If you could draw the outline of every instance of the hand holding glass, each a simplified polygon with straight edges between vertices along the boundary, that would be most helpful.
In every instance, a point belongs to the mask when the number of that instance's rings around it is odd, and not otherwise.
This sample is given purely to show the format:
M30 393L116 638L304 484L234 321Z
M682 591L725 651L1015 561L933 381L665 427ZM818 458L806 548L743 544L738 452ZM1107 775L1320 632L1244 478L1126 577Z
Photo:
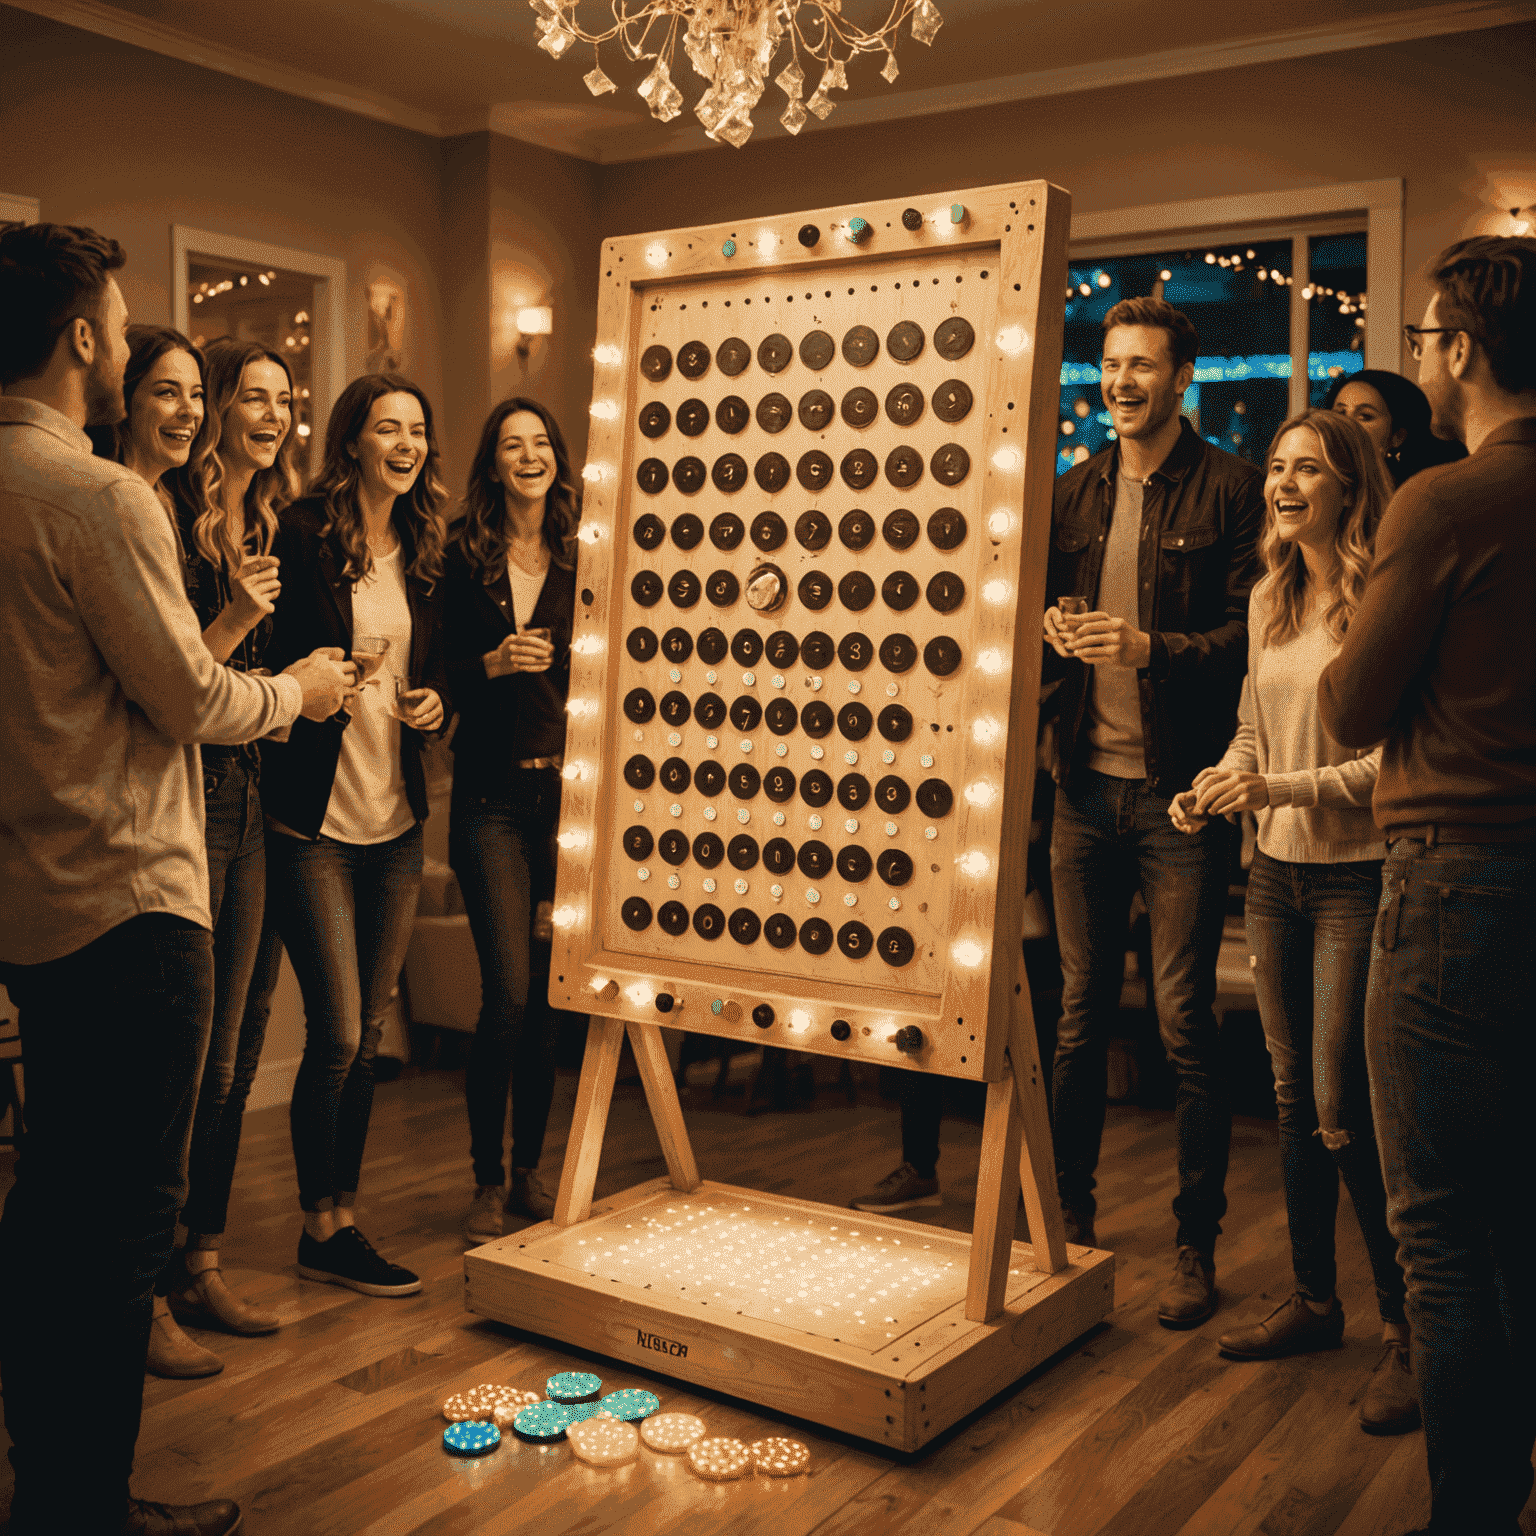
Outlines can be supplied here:
M502 643L502 654L510 672L540 673L548 670L553 663L554 653L551 631L548 627L520 628L516 634L508 636Z

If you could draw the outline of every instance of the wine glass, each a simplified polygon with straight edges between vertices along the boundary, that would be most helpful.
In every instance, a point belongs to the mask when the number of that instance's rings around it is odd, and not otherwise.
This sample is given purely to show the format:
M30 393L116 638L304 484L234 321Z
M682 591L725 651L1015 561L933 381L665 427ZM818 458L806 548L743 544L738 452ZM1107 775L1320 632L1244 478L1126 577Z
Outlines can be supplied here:
M382 666L391 645L388 637L365 635L359 635L354 638L351 649L353 660L357 667L359 688L368 686Z

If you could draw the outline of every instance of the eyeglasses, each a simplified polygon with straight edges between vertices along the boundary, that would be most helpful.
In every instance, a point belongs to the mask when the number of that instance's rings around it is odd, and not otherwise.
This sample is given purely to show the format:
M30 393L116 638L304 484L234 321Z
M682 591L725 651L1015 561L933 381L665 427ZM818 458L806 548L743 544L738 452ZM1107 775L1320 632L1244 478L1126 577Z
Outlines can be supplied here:
M1454 327L1435 327L1425 328L1407 324L1402 329L1413 360L1421 360L1423 351L1423 336L1445 333L1454 334L1462 328Z

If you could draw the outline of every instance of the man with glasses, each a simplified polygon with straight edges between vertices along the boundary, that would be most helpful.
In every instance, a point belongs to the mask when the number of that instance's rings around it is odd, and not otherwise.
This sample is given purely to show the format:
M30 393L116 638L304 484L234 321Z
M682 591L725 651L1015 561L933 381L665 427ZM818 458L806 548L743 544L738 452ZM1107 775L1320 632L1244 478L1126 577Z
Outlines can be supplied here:
M0 231L0 674L7 688L0 760L0 978L18 1007L26 1068L25 1139L0 1228L0 1382L16 1477L10 1531L125 1536L229 1536L241 1519L229 1500L174 1507L128 1498L155 1281L169 1257L182 1188L180 1162L212 1012L213 960L198 741L241 743L290 724L300 712L320 720L339 709L349 678L337 651L304 659L275 680L249 676L214 663L184 591L172 519L143 478L93 454L84 427L123 419L128 311L113 273L125 264L119 244L88 229L39 223Z
M1513 1536L1533 1482L1531 1456L1536 1437L1536 1232L1529 1206L1536 1175L1536 1120L1528 1103L1536 1066L1536 650L1529 633L1536 606L1536 240L1478 236L1449 247L1429 271L1434 290L1422 325L1405 327L1438 435L1463 440L1470 457L1414 476L1396 493L1377 534L1374 566L1339 655L1321 676L1318 707L1326 730L1348 747L1385 742L1372 811L1389 844L1368 989L1365 1041L1392 1228L1404 1266L1433 1500L1430 1532Z

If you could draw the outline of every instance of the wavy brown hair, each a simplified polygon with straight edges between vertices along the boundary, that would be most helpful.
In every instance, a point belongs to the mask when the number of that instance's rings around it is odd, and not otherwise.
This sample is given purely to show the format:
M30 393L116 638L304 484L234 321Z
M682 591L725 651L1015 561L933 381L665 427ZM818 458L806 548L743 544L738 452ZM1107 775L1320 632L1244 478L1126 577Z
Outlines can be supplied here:
M1336 642L1342 640L1360 601L1372 562L1375 533L1393 490L1368 435L1356 423L1335 412L1313 408L1285 420L1273 438L1265 463L1271 463L1285 434L1302 427L1316 436L1323 461L1342 486L1344 501L1335 532L1329 591L1319 594L1325 623ZM1265 646L1283 645L1300 633L1310 599L1308 570L1298 544L1279 536L1266 496L1265 522L1259 548L1268 572L1262 582L1268 613L1263 636Z
M206 508L203 483L199 468L213 433L212 416L207 406L207 364L203 352L182 333L170 327L150 325L130 325L127 332L130 354L124 377L125 416L117 424L87 427L96 455L121 464L128 462L134 394L163 356L172 351L183 351L196 362L205 393L203 419L192 441L186 466L166 471L155 488L162 502L182 521L198 519Z
M371 572L373 564L357 492L362 479L359 463L351 452L365 429L373 404L387 394L404 393L413 396L422 407L428 450L410 492L396 498L391 516L398 532L409 539L414 551L409 572L429 588L441 574L447 538L444 511L449 495L440 473L441 462L431 403L419 385L396 373L371 373L360 376L347 386L332 408L326 430L324 460L308 494L324 498L328 523L345 555L344 574L354 583Z
M231 536L221 493L226 471L219 449L225 416L242 390L244 371L249 363L266 359L282 367L293 395L292 373L280 354L258 343L219 337L207 348L205 419L211 427L200 455L195 452L187 467L202 481L203 504L191 531L196 548L212 565L234 575L247 552ZM301 494L302 480L296 463L298 439L290 407L290 425L271 468L256 471L246 491L244 505L246 541L254 535L257 554L269 552L277 527L277 513Z
M548 408L527 397L509 397L494 407L485 421L471 468L462 505L464 517L459 537L470 567L488 586L495 582L505 567L508 545L505 489L494 473L501 428L510 415L524 411L537 415L544 424L556 461L556 482L546 496L543 534L553 562L565 570L574 568L576 561L575 539L581 513L581 498L561 429Z

